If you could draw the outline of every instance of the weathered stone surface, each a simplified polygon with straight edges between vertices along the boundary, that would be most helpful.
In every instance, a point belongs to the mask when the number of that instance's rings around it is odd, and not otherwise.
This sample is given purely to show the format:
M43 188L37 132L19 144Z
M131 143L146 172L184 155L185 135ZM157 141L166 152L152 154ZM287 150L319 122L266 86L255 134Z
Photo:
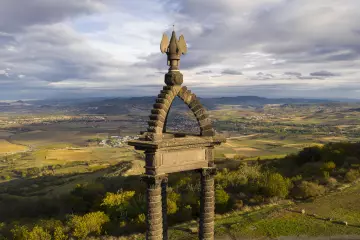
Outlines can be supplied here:
M148 132L153 132L154 133L161 134L163 129L162 127L158 127L150 126L147 128Z
M178 91L178 95L181 99L181 97L184 93L185 92L187 91L187 87L185 86L181 87L182 88Z
M156 109L163 109L166 113L168 111L169 107L169 105L160 103L157 103L153 104L153 107Z
M185 98L183 99L185 103L185 104L189 105L192 101L197 100L197 98L195 94L190 94Z
M195 116L199 116L200 118L200 116L205 114L206 112L207 111L203 108L201 108L196 111L194 111Z
M214 136L215 134L214 130L212 129L204 131L201 132L202 137L203 136Z
M160 103L168 105L170 105L170 103L167 99L163 98L157 98L156 101L156 103Z
M209 115L206 113L202 113L204 114L199 115L201 114L198 114L198 119L199 121L209 118Z
M177 71L170 71L165 77L166 86L164 86L154 104L149 117L147 132L143 133L139 140L130 141L128 145L133 145L136 149L145 151L146 157L145 176L141 177L147 184L146 199L147 197L147 208L146 221L147 225L146 240L168 240L167 231L167 179L166 175L159 175L167 173L199 169L201 174L201 186L199 232L199 239L208 240L214 240L214 212L215 208L214 177L216 170L214 162L214 146L226 140L215 133L208 114L196 95L186 88L181 86L182 82L182 74ZM166 133L166 123L169 110L173 101L176 96L182 99L194 113L200 128L200 136L183 136L180 134L174 134Z
M200 105L201 107L201 104L199 100L198 99L194 99L194 101L193 99L189 105L190 109L193 109L195 106Z
M165 122L165 118L161 115L156 114L152 114L149 116L150 120L156 120L160 121Z
M163 239L163 213L162 188L161 186L163 179L168 177L164 175L158 176L143 175L141 179L147 183L147 190L146 194L147 202L147 206L146 204L147 209L146 220L147 224L146 239Z
M209 162L214 160L214 148L207 148L206 151L206 158L208 162L209 160Z
M150 126L159 127L163 128L164 124L164 122L156 120L151 120L149 121L148 122L149 127Z
M201 104L200 103L196 105L191 108L191 110L195 113L201 109L205 108L201 105L203 104Z
M207 126L208 125L212 125L212 123L210 119L208 118L206 118L202 120L199 120L199 123L201 127Z
M162 199L162 205L163 223L163 239L166 240L168 239L168 232L167 215L167 192L168 178L166 177L164 177L161 184L162 193L161 191Z
M171 71L165 74L165 84L166 84L170 86L177 85L181 85L183 82L183 74L178 71Z
M212 124L208 124L210 125L202 126L201 125L201 130L205 132L205 131L212 130L213 130Z
M161 109L153 109L152 108L151 113L155 115L155 114L160 115L164 118L165 118L167 113L163 110Z
M173 88L173 86L171 86L165 85L164 87L163 85L163 90L167 90L171 91Z
M205 168L200 171L201 175L200 208L199 231L199 239L210 240L214 240L214 212L215 208L214 203L215 205L214 192L214 176L216 173L216 168Z

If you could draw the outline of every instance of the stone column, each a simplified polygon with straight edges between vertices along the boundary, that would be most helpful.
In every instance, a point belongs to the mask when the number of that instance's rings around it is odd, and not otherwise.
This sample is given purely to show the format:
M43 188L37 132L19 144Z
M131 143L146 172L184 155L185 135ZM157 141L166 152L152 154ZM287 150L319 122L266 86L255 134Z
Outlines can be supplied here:
M168 238L168 232L167 215L167 192L168 178L166 177L165 176L162 180L161 185L162 193L161 191L162 199L162 209L163 227L163 240L167 240Z
M141 179L147 183L146 201L147 199L147 209L146 222L147 226L146 235L146 240L163 240L163 215L162 210L161 187L162 177L148 175L144 175Z
M214 184L214 176L216 172L216 167L205 168L201 169L201 175L200 208L199 233L199 240L214 240L214 213L215 207Z

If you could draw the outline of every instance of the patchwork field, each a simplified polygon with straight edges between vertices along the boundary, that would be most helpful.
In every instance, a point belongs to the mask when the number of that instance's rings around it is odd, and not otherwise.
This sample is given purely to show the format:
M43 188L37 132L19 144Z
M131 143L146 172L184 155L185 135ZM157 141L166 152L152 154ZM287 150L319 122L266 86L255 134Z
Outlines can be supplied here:
M13 154L19 152L23 152L28 150L28 147L22 145L14 144L11 143L3 139L0 139L0 156L3 155L9 154Z
M258 134L256 135L245 136L239 137L232 137L228 138L226 143L216 148L215 153L215 158L219 160L225 157L230 159L235 157L236 158L245 160L250 159L267 159L277 157L281 157L292 153L296 153L305 147L317 145L322 145L326 142L330 142L330 139L327 141L323 139L312 138L311 136L283 136L281 137L277 135L273 134Z
M0 204L5 211L8 203L1 199L21 199L24 203L42 198L55 197L68 194L81 184L85 185L95 183L88 189L84 188L79 198L71 198L81 214L83 203L88 193L95 198L101 189L96 184L96 180L109 178L103 184L113 192L119 191L110 182L123 183L130 190L137 187L142 194L143 190L137 178L144 172L144 162L142 153L124 144L115 146L103 144L114 136L133 136L146 129L147 113L136 115L137 109L133 106L130 113L116 116L87 116L81 120L60 120L51 120L53 115L18 115L0 116ZM315 105L265 106L261 107L247 106L231 106L221 105L209 110L216 131L227 136L227 142L215 148L215 161L219 167L238 166L240 161L269 160L295 153L306 147L325 144L329 142L360 141L360 113L348 111L349 106ZM316 199L314 202L305 202L289 205L285 203L274 206L251 208L246 211L234 211L216 217L215 230L218 239L242 239L251 238L266 239L279 237L304 235L311 236L360 235L360 202L360 185ZM197 239L197 233L192 233L198 224L193 220L170 228L169 239ZM174 118L173 124L175 128L179 125L191 126L189 118ZM309 213L315 213L319 217L295 212L303 208ZM341 225L335 221L349 221L349 226ZM230 199L236 199L237 193L229 192ZM323 220L329 217L333 218L334 222ZM94 205L100 204L101 199L96 199ZM196 203L192 206L196 211Z

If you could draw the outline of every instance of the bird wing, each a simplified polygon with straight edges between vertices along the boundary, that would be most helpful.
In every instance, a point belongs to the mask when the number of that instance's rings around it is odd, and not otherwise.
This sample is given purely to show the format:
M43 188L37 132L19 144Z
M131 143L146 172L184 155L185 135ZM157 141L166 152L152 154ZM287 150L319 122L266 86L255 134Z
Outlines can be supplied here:
M183 35L182 34L179 38L178 45L179 50L179 54L186 54L187 52L187 46Z
M166 52L169 45L169 41L168 37L164 32L160 45L160 49L162 53L165 53Z

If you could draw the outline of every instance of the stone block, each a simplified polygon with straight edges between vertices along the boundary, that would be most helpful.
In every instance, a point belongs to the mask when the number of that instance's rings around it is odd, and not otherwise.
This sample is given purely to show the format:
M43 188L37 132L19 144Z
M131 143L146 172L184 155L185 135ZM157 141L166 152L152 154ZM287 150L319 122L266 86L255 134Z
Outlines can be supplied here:
M193 99L189 105L189 106L192 110L195 106L200 105L201 107L201 104L199 100L198 99L194 99L194 101Z
M150 126L147 128L148 132L156 133L157 134L161 134L163 129L162 127L158 127Z
M171 86L177 85L181 85L183 82L183 75L178 71L171 71L165 74L165 84Z
M203 109L205 108L201 105L203 104L198 104L194 106L190 109L195 113L197 112L201 109Z
M202 137L203 136L214 136L215 134L214 130L212 129L204 131L201 132Z
M161 103L166 105L170 105L170 103L167 99L163 98L157 98L156 101L156 103Z
M164 124L164 122L155 120L151 120L149 121L148 122L149 127L150 126L159 127L163 128Z
M199 113L197 116L197 118L199 121L209 118L209 116L206 112L200 115Z
M208 125L212 125L212 123L210 119L208 118L204 118L206 119L200 120L199 121L200 126L204 127L204 126Z
M166 112L168 112L169 106L169 105L164 104L160 103L157 103L153 104L154 109L162 109Z
M166 117L167 113L167 112L162 109L153 109L152 108L151 113L155 115L161 115L164 119Z
M178 96L181 97L184 93L185 92L187 91L187 87L185 86L183 86L183 88L182 86L178 92Z
M149 116L150 120L156 120L160 121L165 122L165 118L161 115L156 114L152 114Z
M213 130L213 128L212 124L211 124L204 126L200 126L201 131L205 132L206 131Z

